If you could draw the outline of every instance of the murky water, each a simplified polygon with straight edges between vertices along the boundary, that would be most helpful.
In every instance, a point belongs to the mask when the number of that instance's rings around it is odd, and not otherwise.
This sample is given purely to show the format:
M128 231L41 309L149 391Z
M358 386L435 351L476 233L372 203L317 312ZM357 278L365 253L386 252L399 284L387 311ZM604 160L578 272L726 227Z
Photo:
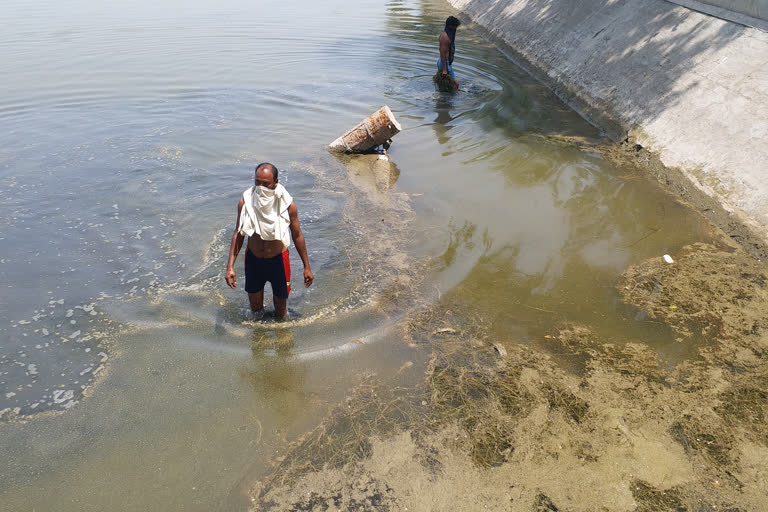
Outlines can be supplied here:
M647 340L673 361L686 354L665 330L619 305L613 284L625 266L707 237L707 225L651 183L563 140L600 138L600 134L466 26L458 30L456 70L465 90L453 96L436 93L432 84L437 38L448 10L440 1L384 1L344 2L201 0L190 2L9 1L2 5L0 90L0 396L1 501L5 510L238 510L244 506L240 492L290 440L305 432L365 374L392 374L414 355L398 341L397 321L450 293L483 310L493 334L506 342L537 343L556 321L586 322L620 338ZM251 183L255 163L273 161L298 206L316 281L311 289L294 288L289 303L290 321L284 324L249 316L245 292L229 290L222 279L239 195ZM405 126L391 149L393 165L367 157L337 158L325 152L323 145L385 103ZM292 249L294 272L300 274L300 261Z

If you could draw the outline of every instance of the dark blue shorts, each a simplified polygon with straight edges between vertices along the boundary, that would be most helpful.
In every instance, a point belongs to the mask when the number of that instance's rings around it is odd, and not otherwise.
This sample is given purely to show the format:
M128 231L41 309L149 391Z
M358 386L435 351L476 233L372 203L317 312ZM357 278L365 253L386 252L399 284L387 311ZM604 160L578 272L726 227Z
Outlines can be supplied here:
M248 293L257 293L263 291L266 282L270 282L274 296L284 299L288 298L290 291L290 269L289 254L287 250L280 254L272 258L259 258L253 255L250 251L246 249L245 260L245 291Z

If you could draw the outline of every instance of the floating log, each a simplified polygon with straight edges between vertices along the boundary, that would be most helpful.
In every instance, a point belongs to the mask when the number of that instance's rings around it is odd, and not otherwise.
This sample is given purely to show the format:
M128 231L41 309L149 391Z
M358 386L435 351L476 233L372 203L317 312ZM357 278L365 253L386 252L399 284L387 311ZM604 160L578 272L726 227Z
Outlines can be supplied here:
M384 106L362 121L356 126L329 144L329 150L337 152L360 153L368 151L384 143L395 135L401 131L401 126L397 121L388 106Z

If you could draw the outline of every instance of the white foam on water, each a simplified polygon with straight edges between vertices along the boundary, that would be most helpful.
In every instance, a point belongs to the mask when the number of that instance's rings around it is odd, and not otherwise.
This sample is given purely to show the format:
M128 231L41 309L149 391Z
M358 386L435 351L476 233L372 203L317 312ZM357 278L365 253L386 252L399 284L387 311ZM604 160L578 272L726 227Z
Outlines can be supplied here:
M74 390L57 390L52 393L53 399L54 404L60 404L74 398Z

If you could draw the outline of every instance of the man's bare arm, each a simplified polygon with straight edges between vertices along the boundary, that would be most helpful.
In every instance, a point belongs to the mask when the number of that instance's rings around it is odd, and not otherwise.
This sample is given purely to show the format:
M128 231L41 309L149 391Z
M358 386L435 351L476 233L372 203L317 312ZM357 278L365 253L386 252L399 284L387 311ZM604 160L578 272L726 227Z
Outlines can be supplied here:
M442 74L444 75L448 74L448 66L450 55L450 39L446 32L442 32L439 37L439 49L442 68Z
M234 289L236 285L236 273L234 269L234 265L240 250L244 242L245 237L239 233L240 215L245 200L241 198L238 204L237 211L237 215L234 232L232 237L229 255L225 277L227 284Z
M310 268L304 237L300 227L297 208L294 202L288 207L291 235L295 246L304 266L304 283L307 288L313 283L313 274Z

